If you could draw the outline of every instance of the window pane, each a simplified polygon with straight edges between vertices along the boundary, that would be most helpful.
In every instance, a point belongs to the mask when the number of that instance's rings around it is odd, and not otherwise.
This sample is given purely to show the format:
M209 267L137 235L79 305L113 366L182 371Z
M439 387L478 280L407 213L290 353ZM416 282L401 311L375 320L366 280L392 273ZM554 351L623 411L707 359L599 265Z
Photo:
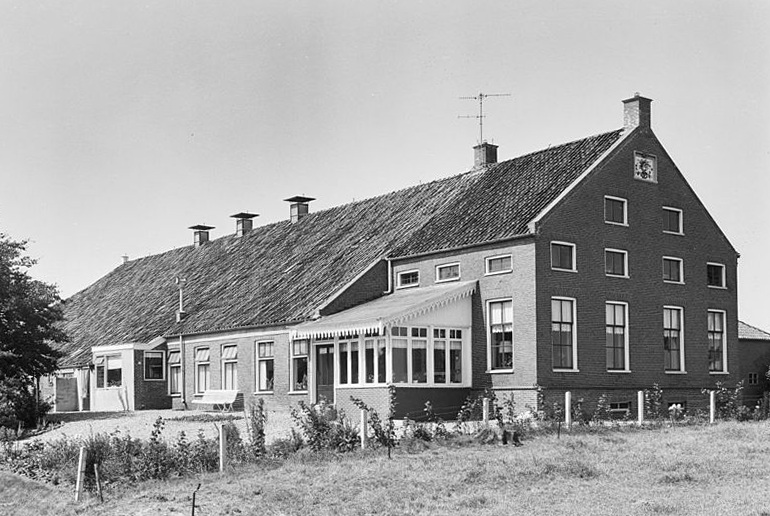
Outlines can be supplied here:
M119 356L106 356L107 374L107 387L120 387L122 384L122 358Z
M294 386L293 390L298 391L302 391L307 390L307 357L293 358L293 376Z
M357 342L350 342L350 383L354 384L359 383L359 352L358 348L359 346Z
M225 362L223 365L223 389L228 390L237 390L237 362Z
M348 384L348 343L339 343L339 376L341 384Z
M423 340L412 340L412 383L427 383L427 341Z
M169 386L171 394L178 394L182 391L180 389L181 379L181 366L173 366L169 368Z
M454 265L439 266L437 270L438 270L438 281L453 279L460 277L460 268L459 264L452 264Z
M406 339L392 339L392 351L393 383L407 383L407 354L408 352Z
M378 383L386 383L386 343L385 339L378 339L377 342L378 366L377 379Z
M97 388L102 388L106 387L105 380L105 367L102 363L102 365L96 365L96 384Z
M436 340L433 345L434 347L434 383L446 383L446 341Z
M556 268L574 270L572 253L573 249L572 246L561 244L551 244L552 267Z
M375 344L374 340L366 340L365 343L365 354L364 358L365 364L365 383L375 383Z
M617 223L621 224L625 223L624 205L624 201L605 198L605 221Z
M506 271L510 271L512 268L512 261L510 256L504 256L506 257L491 258L487 260L487 272L492 273Z
M462 383L462 341L450 341L449 360L450 358L450 383Z
M259 363L259 391L272 391L274 383L274 362L271 358L267 360L261 360Z
M163 380L163 352L145 352L144 356L145 372L145 379L150 380Z

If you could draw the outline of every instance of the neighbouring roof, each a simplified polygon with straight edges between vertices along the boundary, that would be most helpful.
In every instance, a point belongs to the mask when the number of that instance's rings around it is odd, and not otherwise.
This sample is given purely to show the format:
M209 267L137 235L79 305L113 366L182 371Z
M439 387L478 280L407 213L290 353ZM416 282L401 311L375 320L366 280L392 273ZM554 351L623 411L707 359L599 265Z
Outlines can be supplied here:
M256 227L244 236L227 235L198 247L190 246L127 262L64 302L65 328L71 340L60 348L65 355L59 366L68 367L89 363L91 346L146 341L164 335L206 332L258 326L290 324L310 320L318 307L356 277L364 269L384 256L405 256L505 239L528 233L527 224L618 141L624 131L617 130L551 148L469 172L360 201L309 214L296 223L285 221ZM173 278L185 278L185 310L188 315L181 328L174 322L179 295Z
M738 333L739 339L748 340L765 340L770 341L770 334L760 329L745 323L739 320L738 325Z

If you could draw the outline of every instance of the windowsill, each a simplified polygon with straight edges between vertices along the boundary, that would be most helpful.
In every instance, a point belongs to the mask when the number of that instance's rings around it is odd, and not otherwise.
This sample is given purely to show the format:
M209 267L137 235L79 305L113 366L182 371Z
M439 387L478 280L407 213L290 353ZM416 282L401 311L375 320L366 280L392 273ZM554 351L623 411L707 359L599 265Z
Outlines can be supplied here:
M624 223L609 221L605 220L605 223L609 225L624 227L628 227L629 226L628 223Z
M631 277L628 275L617 275L605 273L605 275L606 277L624 279L628 279Z
M679 281L665 280L664 278L663 282L669 284L683 285L686 283L683 281Z
M402 289L418 287L419 285L419 283L415 283L417 284L402 285L398 285L396 288L397 290Z
M408 383L405 382L401 383L393 383L394 387L408 388L429 389L438 388L436 389L455 388L467 388L471 386L469 383L438 384L418 383ZM388 384L374 385L371 387L384 387Z
M731 374L727 371L709 371L709 374L712 375L728 375Z
M492 276L504 274L508 274L512 273L512 269L510 270L499 271L493 272L485 272L485 276Z
M725 286L719 286L711 285L707 285L709 289L726 290L727 290L727 287Z
M682 232L675 232L663 230L662 232L665 234L673 235L678 236L684 236L684 233Z
M307 395L309 391L307 390L303 390L301 391L290 391L286 394L291 395Z
M676 375L683 375L688 373L685 371L665 371L665 374Z
M122 388L124 386L112 386L108 387L96 387L96 390L101 391L114 390L118 390Z
M612 374L627 374L632 372L632 371L628 369L623 369L625 370L608 370L605 372Z
M256 396L265 395L273 395L274 393L274 391L257 391L252 394Z
M512 368L510 369L501 369L487 370L486 373L491 374L510 374L514 373L514 369Z
M169 396L173 398L181 398L181 393L170 393Z
M563 272L577 273L578 272L577 269L567 269L557 268L552 266L552 268L550 268L554 271Z
M165 378L161 379L150 379L144 378L144 381L149 382L164 382L166 381Z
M557 373L578 373L580 372L579 369L558 369L554 368L553 370L552 368L552 372Z

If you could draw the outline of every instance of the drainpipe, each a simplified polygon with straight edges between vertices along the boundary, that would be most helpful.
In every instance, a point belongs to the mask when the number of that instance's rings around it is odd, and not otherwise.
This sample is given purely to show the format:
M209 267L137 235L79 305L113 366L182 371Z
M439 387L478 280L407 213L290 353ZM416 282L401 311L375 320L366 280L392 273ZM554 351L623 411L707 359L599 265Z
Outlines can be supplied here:
M390 258L386 258L387 263L388 275L388 286L387 291L383 293L386 294L390 294L392 291L392 275L393 271L392 262Z
M186 280L176 276L175 281L179 290L179 307L176 315L176 319L179 324L180 369L181 375L180 384L180 397L184 410L187 410L186 395L186 377L185 354L185 349L183 335L183 322L185 315L183 303L183 290Z

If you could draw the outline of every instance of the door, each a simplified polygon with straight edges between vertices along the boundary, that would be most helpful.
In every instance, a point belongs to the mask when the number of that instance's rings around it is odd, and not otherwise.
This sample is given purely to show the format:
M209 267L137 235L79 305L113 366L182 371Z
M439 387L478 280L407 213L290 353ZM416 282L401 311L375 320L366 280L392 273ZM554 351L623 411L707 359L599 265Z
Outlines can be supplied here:
M329 403L334 403L334 344L323 344L316 346L316 393L317 401L324 399Z

